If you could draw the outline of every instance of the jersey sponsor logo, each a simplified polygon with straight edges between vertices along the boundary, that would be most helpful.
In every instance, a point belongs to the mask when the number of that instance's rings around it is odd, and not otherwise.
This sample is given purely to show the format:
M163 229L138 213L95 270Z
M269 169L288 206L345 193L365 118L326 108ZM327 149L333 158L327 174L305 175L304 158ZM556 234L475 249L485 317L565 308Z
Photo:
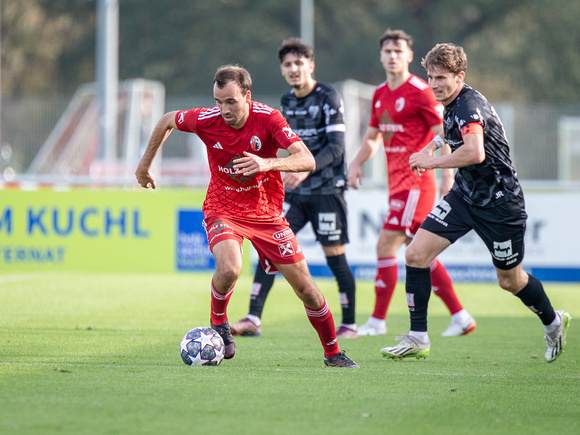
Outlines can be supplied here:
M298 137L293 131L290 127L284 127L282 130L288 139L293 139Z
M403 210L405 207L405 201L397 199L392 199L389 204L389 208L392 210L397 211Z
M257 152L261 150L262 146L262 144L260 138L257 136L253 136L250 141L250 146L252 150Z
M292 238L294 235L293 231L289 228L285 229L272 234L272 238L276 241L281 242L279 241L284 241Z
M247 184L249 180L255 176L255 174L248 176L244 176L235 169L233 168L234 164L233 161L242 157L243 156L238 153L232 157L232 158L225 166L217 165L217 170L228 175L239 183L242 184ZM230 188L231 191L235 189ZM230 186L226 186L226 190L227 188Z
M404 128L402 124L394 124L388 123L390 124L384 124L380 123L379 125L379 129L383 134L388 133L405 132Z
M405 105L405 98L403 97L399 97L395 102L395 109L397 112L401 112L403 109Z
M236 170L232 167L223 167L219 165L218 166L218 170L221 172L228 174L237 174L237 170Z
M183 111L179 113L178 118L178 123L181 124L184 122L184 118L185 112L183 112Z
M385 152L394 153L405 153L407 149L403 146L398 146L394 147L384 146Z
M294 247L291 241L288 241L288 242L281 244L278 245L279 250L281 258L282 257L286 257L294 255L295 253Z
M315 128L310 128L306 129L296 129L295 132L300 138L305 137L309 138L312 137L317 136L317 129Z
M214 150L215 149L218 149L223 150L223 148L221 144L219 143L221 142L217 142L217 143L213 145Z

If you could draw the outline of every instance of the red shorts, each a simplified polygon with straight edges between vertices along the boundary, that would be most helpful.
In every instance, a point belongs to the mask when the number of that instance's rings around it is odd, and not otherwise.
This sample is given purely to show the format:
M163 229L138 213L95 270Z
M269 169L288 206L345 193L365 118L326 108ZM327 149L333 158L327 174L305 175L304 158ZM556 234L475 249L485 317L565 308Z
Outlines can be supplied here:
M434 207L437 193L436 189L430 188L425 190L416 190L404 191L389 197L389 212L383 223L383 229L385 230L405 232L408 237L414 237L421 224Z
M292 264L304 260L304 255L302 249L288 223L285 218L281 217L273 221L251 221L234 218L230 216L216 214L212 214L204 218L203 225L206 231L210 250L220 241L230 239L237 240L241 247L244 238L248 239L257 251L261 263L266 273L273 274L279 272L274 264Z

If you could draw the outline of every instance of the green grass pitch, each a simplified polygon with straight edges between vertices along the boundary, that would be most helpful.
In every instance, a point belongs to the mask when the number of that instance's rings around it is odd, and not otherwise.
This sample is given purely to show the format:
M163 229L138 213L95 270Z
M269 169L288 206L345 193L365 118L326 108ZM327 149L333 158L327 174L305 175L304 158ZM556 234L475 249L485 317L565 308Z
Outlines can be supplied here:
M398 287L389 312L387 336L340 340L340 347L362 367L358 369L325 368L320 344L305 315L302 304L283 280L278 278L265 308L261 338L238 337L236 357L216 367L190 367L183 364L179 354L180 339L190 328L209 325L210 274L140 275L74 274L44 274L0 275L0 434L170 434L174 433L289 434L371 434L386 433L511 434L580 433L580 285L546 284L548 295L557 309L566 309L573 317L564 354L551 365L544 361L543 329L538 319L514 297L493 284L456 284L456 289L465 307L476 317L479 326L472 335L448 339L440 336L450 318L439 298L432 296L429 315L431 354L426 360L394 361L382 358L378 349L396 343L394 337L409 330L408 315L402 284ZM247 313L251 279L245 276L238 284L229 306L230 321L237 321ZM375 299L371 281L358 281L357 319L360 324L367 319ZM321 278L318 283L339 323L340 311L335 282Z

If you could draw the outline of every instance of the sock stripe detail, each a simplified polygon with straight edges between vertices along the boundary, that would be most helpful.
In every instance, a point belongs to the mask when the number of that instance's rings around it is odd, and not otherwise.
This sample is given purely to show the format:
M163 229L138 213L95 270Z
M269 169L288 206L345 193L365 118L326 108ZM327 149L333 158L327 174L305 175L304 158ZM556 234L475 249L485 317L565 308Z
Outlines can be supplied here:
M384 268L388 267L395 266L397 265L397 261L396 257L389 257L385 258L379 258L377 262L377 268Z
M211 286L212 295L215 299L220 300L228 300L233 292L234 288L232 287L226 294L222 294L217 291L214 286L212 281Z
M317 310L312 309L305 306L304 306L306 313L308 317L323 317L327 315L329 311L329 308L327 303L325 299L323 306Z

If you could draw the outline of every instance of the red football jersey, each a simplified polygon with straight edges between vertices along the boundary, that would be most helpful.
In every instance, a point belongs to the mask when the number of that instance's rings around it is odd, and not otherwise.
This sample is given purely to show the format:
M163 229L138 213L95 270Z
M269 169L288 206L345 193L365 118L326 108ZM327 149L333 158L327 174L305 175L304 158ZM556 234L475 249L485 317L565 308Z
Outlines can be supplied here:
M279 111L258 102L250 102L249 117L242 128L236 129L226 124L221 115L218 106L211 108L199 108L177 112L175 120L179 130L194 133L199 136L206 146L211 177L203 207L204 216L214 212L230 215L236 218L254 220L269 220L279 217L282 213L284 190L280 172L276 171L255 174L248 177L236 173L233 167L233 160L243 156L244 151L255 154L263 158L276 158L278 148L287 149L290 145L300 139L291 129Z
M431 170L425 171L421 177L412 172L409 166L409 158L411 154L419 151L434 137L430 127L442 123L443 105L435 100L432 90L425 81L412 74L410 79L394 91L389 90L387 81L378 86L373 96L371 116L368 126L380 129L383 136L383 142L387 160L389 195L393 195L403 191L424 188L429 182L436 186L435 172Z

